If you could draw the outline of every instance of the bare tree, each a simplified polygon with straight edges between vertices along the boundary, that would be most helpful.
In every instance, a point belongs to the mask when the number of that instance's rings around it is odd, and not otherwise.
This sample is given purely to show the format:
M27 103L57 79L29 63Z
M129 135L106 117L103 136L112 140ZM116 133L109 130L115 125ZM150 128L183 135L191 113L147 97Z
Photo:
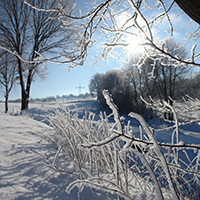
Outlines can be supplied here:
M17 67L16 59L12 57L14 57L14 56L4 51L1 51L0 58L0 84L4 87L5 91L4 93L5 99L5 113L7 113L8 109L8 100L10 92L14 85L17 79L17 70L16 65Z
M140 97L143 96L144 98L148 97L149 99L149 95L155 96L155 79L149 77L149 72L150 74L152 66L151 68L152 63L153 63L151 59L145 58L143 65L138 68L137 64L139 60L142 55L134 55L136 56L131 56L127 62L124 66L123 71L130 86L132 88L133 104L134 111L143 115L147 113L147 109L146 106ZM148 110L149 114L151 113Z
M32 6L29 2L28 4L36 9L56 12L61 16L61 20L70 19L70 22L75 30L79 29L78 36L79 34L79 40L71 51L70 57L66 52L67 60L60 60L60 63L72 63L71 67L79 65L83 63L87 56L88 50L96 41L95 33L100 33L103 39L101 51L99 53L95 62L102 60L106 62L109 56L114 56L119 60L119 52L116 51L115 47L121 47L123 48L131 46L130 42L131 40L135 41L135 36L139 39L147 52L151 49L157 54L169 56L178 66L181 63L187 65L195 65L200 67L200 65L197 58L200 56L199 52L194 52L197 48L196 41L199 40L199 26L198 16L198 9L199 4L195 0L192 4L190 1L187 5L178 0L170 2L162 0L156 0L152 1L144 0L118 0L116 1L110 0L100 2L94 1L91 4L91 9L88 9L85 13L79 12L81 13L76 12L76 6L74 5L70 13L66 12L61 2L60 6L52 9L46 9L43 7ZM173 55L168 52L164 45L166 39L173 37L175 34L179 34L181 31L185 36L185 41L184 45L190 44L191 50L191 55L183 59ZM188 18L177 25L176 21L182 17ZM183 14L181 7L194 21L190 22L190 18ZM41 55L41 59L44 61L53 61ZM160 37L159 39L155 33L159 32ZM195 5L196 10L192 9ZM163 24L165 28L163 29Z
M144 90L147 91L147 95L143 95L146 93L142 92L141 92L143 96L148 97L149 95L163 99L167 102L170 102L171 106L173 102L169 99L173 99L182 98L178 95L182 92L178 92L182 90L183 89L178 87L178 83L182 78L183 80L186 76L190 75L191 68L190 67L186 67L183 65L179 65L179 67L176 66L176 63L167 56L163 55L156 55L154 52L152 56L150 53L148 55L146 54L143 55L138 63L140 67L140 71L144 80L143 82ZM164 44L166 49L171 55L179 57L180 59L184 59L185 58L187 54L186 49L182 47L179 43L174 40L170 39L171 40L166 40L165 44Z
M101 92L100 89L100 81L102 74L96 73L96 74L92 76L92 77L89 84L89 88L90 94L94 95L95 93L98 97L100 92Z
M174 63L174 61L170 61L169 57L158 55L153 54L153 57L149 52L148 54L142 53L140 55L132 56L124 67L124 71L127 78L133 89L134 103L139 110L143 111L143 103L140 97L147 98L150 96L168 102L172 105L172 99L181 99L186 86L180 86L180 82L185 79L186 76L190 75L191 68L183 65L178 67ZM166 41L165 46L170 54L179 56L182 60L186 55L186 49L181 46L180 44L175 41L170 39Z
M0 42L3 47L13 52L16 52L17 55L22 56L24 55L25 51L25 47L28 41L27 33L28 27L28 22L30 15L30 8L21 1L13 0L2 0L0 6L1 19L0 22L0 33L1 37ZM22 98L22 102L25 102L26 96L24 81L24 76L23 74L25 70L22 62L20 58L16 57L17 61L17 66L18 70L21 89ZM25 105L22 104L22 109L25 109Z
M62 22L58 20L58 14L54 12L49 12L39 11L31 8L31 18L30 23L31 33L31 41L32 49L29 56L29 60L33 61L37 59L41 54L46 54L53 55L57 52L61 51L66 45L72 45L73 36L73 32L62 28ZM44 73L43 63L40 62L34 63L35 62L28 64L28 72L26 84L26 102L24 102L26 110L28 107L29 99L31 84L35 76L43 77ZM41 6L46 8L46 9L54 7L58 4L57 0L48 1L44 0L31 0L31 4L39 7ZM70 8L70 0L66 0L64 5L66 10Z
M22 99L21 110L27 110L28 108L31 84L35 76L43 77L45 71L41 61L33 62L38 58L40 54L51 55L56 51L57 53L60 48L70 44L69 39L73 37L72 32L64 30L61 26L62 22L58 20L58 13L52 12L44 12L33 9L25 4L23 0L10 0L8 1L2 0L0 6L1 17L0 28L0 34L4 39L0 39L0 43L3 48L9 51L14 53L18 61L18 70L20 82L21 90L21 97ZM43 0L32 0L31 3L36 6L41 6L47 9L56 6L58 2L56 0L52 0L47 1ZM29 63L23 61L23 59L29 60ZM69 0L65 6L69 6Z
M170 105L172 105L172 100L171 102L170 98L174 99L177 98L178 91L182 89L177 87L177 82L181 79L185 78L189 74L190 68L186 68L184 65L177 67L174 65L174 61L169 61L171 60L167 57L162 56L164 57L157 57L156 60L155 64L153 65L154 71L154 75L156 82L157 94L159 94L160 99L164 99L166 102L170 102ZM179 44L173 40L167 40L165 44L165 48L167 48L171 55L176 56L177 56L183 60L186 56L186 52L185 48L182 48L180 44ZM155 60L155 59L156 58L152 59Z
M117 69L113 69L113 70L108 71L100 77L98 98L100 102L103 106L106 106L106 102L103 96L102 91L105 89L109 90L112 95L113 99L121 112L128 112L132 111L132 92L129 84L124 74L121 70Z

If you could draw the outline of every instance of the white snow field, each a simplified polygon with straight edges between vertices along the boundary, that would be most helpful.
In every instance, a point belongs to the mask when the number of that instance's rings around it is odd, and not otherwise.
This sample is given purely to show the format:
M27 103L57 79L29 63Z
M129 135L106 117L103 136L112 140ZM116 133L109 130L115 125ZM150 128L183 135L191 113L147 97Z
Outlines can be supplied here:
M43 161L43 157L38 154L39 153L44 154L48 152L47 149L51 148L51 144L44 140L40 142L43 137L55 131L48 124L46 113L57 107L57 103L31 103L29 107L29 115L18 115L20 111L20 103L9 103L9 114L4 114L4 104L0 102L0 200L26 200L35 199L42 200L49 199L61 200L68 199L66 200L84 199L84 198L89 200L94 199L104 200L108 197L101 192L93 194L89 188L85 188L81 193L82 197L78 196L78 189L74 188L70 194L66 193L66 189L70 182L76 180L76 176L60 172L54 170L45 165ZM100 110L98 103L93 99L88 99L90 100L62 102L63 106L68 106L72 111L78 108L79 110L79 115L83 115L86 112L91 111L95 113L97 117ZM188 125L181 129L180 140L188 144L200 144L200 127L197 123L193 125ZM155 131L155 135L159 142L170 142L171 136L170 132L166 132L161 135L159 131L159 136ZM138 123L133 120L133 126L135 123L135 130L139 130ZM158 125L156 121L150 121L155 127ZM66 166L70 169L71 165L65 161Z
M24 150L22 148L31 149L44 154L49 144L44 142L40 142L41 138L52 131L52 128L44 123L37 121L44 119L46 115L45 112L49 109L56 107L56 103L48 103L44 104L40 103L36 104L30 104L30 116L18 116L15 114L19 113L20 108L20 104L16 103L9 103L9 111L16 115L4 114L4 104L0 102L0 200L24 200L37 199L46 200L44 199L73 200L78 199L77 193L77 189L75 189L69 194L66 193L66 187L73 179L70 174L60 173L46 166L42 161L42 157L32 151ZM106 199L103 195L99 196L92 194L90 190L85 189L83 192L83 196L89 196L89 199ZM37 120L32 119L31 116L37 118ZM91 105L86 103L87 107Z

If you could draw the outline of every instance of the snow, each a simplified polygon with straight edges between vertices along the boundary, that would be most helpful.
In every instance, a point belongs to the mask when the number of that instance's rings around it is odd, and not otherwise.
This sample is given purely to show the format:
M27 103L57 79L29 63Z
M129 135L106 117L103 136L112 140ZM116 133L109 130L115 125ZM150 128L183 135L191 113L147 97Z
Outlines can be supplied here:
M44 135L50 134L53 130L48 124L46 113L51 111L58 106L55 102L50 103L31 103L29 109L29 114L25 116L19 115L20 109L20 103L10 103L9 106L9 114L4 114L4 104L0 102L0 199L5 200L36 199L41 200L48 199L55 199L59 200L64 199L68 199L72 200L78 199L78 190L76 187L69 193L66 192L66 188L70 185L71 182L76 180L76 177L68 173L62 173L54 170L45 165L41 156L35 152L45 154L49 148L53 149L50 143L44 140L40 142ZM97 102L93 99L88 100L61 102L64 107L69 107L72 112L78 112L81 117L86 113L90 111L96 113L95 119L99 118L100 107L99 107ZM195 124L188 129L189 125L185 127L181 128L180 140L186 143L200 144L199 135L200 125ZM92 193L90 189L86 187L81 194L82 194L85 199L106 199L105 194L99 192L95 194ZM155 136L159 142L169 142L171 138L171 134L168 132L163 133L158 136L155 130ZM131 123L135 125L134 131L140 134L140 130L136 120ZM154 124L155 128L159 128L159 120L152 122L151 120L148 124ZM65 163L70 168L74 168L69 163Z
M51 131L51 128L44 124L33 120L24 116L15 116L7 115L1 112L0 113L0 131L1 129L0 136L1 137L0 144L0 199L4 200L19 199L62 199L66 198L65 188L67 183L67 176L59 174L45 166L42 162L42 158L33 152L27 151L22 151L21 147L25 148L29 148L36 149L41 152L45 145L41 145L39 142L42 136L45 131ZM73 199L77 199L75 195Z
M66 188L73 179L70 174L66 174L60 173L46 166L42 161L42 157L32 151L26 150L29 149L42 153L44 153L49 144L48 143L40 142L41 138L46 134L52 131L52 128L44 123L35 120L27 116L10 115L4 113L4 104L0 102L0 200L31 200L29 199L46 200L55 199L60 200L67 199L74 200L78 199L77 192L77 187L69 194L66 193ZM56 107L56 103L47 103L43 104L30 104L29 116L31 116L32 110L34 110L34 117L41 120L45 120L45 110ZM92 194L90 190L86 188L81 195L89 196L95 199L106 199L104 197ZM10 103L9 106L11 112L18 113L21 105L17 103ZM40 117L39 114L40 108L41 110Z

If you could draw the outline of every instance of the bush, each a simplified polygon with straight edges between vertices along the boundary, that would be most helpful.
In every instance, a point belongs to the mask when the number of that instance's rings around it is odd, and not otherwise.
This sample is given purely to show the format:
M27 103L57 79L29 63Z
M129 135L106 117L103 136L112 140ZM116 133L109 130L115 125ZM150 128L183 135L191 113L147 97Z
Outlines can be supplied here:
M102 91L106 89L107 90L109 90L110 94L111 94L114 101L118 108L121 113L128 113L132 111L133 105L133 101L132 92L131 88L126 79L124 73L120 70L115 69L113 70L107 71L106 74L102 74L100 78L99 85L98 100L99 100L101 105L105 107L107 107L107 105L103 95L102 96Z
M166 103L164 103L165 109L172 109L175 116L175 125L169 128L173 129L172 142L168 144L158 142L154 136L154 132L152 128L148 126L141 115L134 113L130 113L129 116L139 121L140 125L138 129L140 136L136 137L137 133L136 128L131 126L129 120L127 124L122 123L123 118L119 116L118 110L111 97L105 89L103 92L107 105L111 108L112 113L109 117L104 113L99 113L100 121L94 121L95 114L91 113L79 120L78 113L71 113L68 109L61 107L53 114L49 114L49 119L55 131L51 138L58 147L53 160L50 166L56 170L69 172L77 176L78 174L78 179L70 183L66 190L69 192L76 186L81 189L89 186L93 192L98 189L106 192L109 197L116 193L119 198L132 199L199 199L200 197L200 149L199 145L187 145L179 140L179 124L177 120L175 110ZM59 167L64 165L62 163L70 160L73 164L72 170L65 168L60 169ZM113 116L114 120L111 124L109 120ZM59 164L61 157L65 159ZM190 153L193 148L194 152ZM175 135L177 139L175 143Z

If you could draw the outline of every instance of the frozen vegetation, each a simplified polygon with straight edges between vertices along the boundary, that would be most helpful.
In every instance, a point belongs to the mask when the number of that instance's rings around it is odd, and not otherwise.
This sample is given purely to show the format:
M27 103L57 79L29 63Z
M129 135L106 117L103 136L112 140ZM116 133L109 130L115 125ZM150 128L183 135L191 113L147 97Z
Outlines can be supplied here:
M128 116L121 116L107 91L103 93L111 110L106 112L101 112L97 101L90 99L75 101L62 102L62 104L53 103L31 103L28 115L18 115L20 110L18 102L10 104L10 114L4 114L4 103L0 104L1 108L0 117L1 122L0 159L0 199L99 199L195 199L199 199L200 183L199 179L200 175L200 127L198 123L199 117L199 102L189 99L180 105L175 102L173 108L165 102L162 104L152 101L150 105L160 113L173 112L174 121L165 121L158 116L147 122L139 115L131 112Z
M193 99L188 96L181 103L174 100L177 94L181 97L199 90L189 89L189 93L184 91L180 92L184 85L188 88L188 67L200 67L199 58L199 28L198 9L193 9L199 6L197 2L185 4L180 1L135 1L92 1L91 7L79 10L79 6L70 1L53 1L51 5L42 0L38 1L6 0L0 5L2 13L0 46L1 50L1 61L5 64L1 70L1 83L4 87L6 104L12 86L19 81L22 93L21 110L18 104L10 104L9 113L3 114L5 105L1 104L0 120L0 199L92 199L127 199L131 200L158 199L200 199L200 146L199 142L200 122L200 103L198 99ZM101 47L91 64L100 63L106 65L110 56L121 64L128 63L124 57L124 49L129 54L144 51L139 58L130 62L126 74L132 87L134 99L131 103L138 109L138 101L141 97L151 111L152 108L156 115L147 123L142 116L134 112L121 116L115 104L130 107L125 100L132 100L128 97L123 97L126 80L120 74L116 85L111 89L105 86L95 91L98 97L99 92L104 91L100 100L104 99L110 110L100 111L97 101L91 100L64 102L60 104L46 102L29 104L29 97L31 85L36 75L41 78L46 77L45 62L58 63L73 68L83 64L92 48ZM183 39L182 43L174 46L177 36ZM100 84L108 82L108 73ZM190 53L185 53L182 47L190 48ZM11 53L13 57L10 63L7 56ZM142 78L142 71L146 70L146 75ZM117 86L121 93L115 93ZM108 91L103 89L107 89L112 93L113 100ZM18 75L14 75L16 66ZM7 104L4 112L8 111ZM112 84L115 79L111 78ZM196 85L190 87L195 89ZM146 102L147 97L151 99Z

